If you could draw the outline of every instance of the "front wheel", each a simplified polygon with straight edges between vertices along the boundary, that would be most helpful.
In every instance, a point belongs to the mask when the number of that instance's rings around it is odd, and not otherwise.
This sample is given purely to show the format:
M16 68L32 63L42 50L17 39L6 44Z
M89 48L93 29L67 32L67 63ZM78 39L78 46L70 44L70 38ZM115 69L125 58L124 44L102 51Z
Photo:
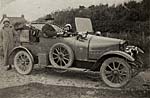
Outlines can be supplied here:
M122 87L126 85L129 81L131 77L131 69L129 65L124 59L116 57L112 57L107 59L102 63L102 65L100 69L100 73L101 77L105 84L106 84L111 87Z
M30 55L25 51L20 51L18 52L17 52L14 58L14 63L15 69L16 69L18 73L25 75L30 74L33 68L33 62Z

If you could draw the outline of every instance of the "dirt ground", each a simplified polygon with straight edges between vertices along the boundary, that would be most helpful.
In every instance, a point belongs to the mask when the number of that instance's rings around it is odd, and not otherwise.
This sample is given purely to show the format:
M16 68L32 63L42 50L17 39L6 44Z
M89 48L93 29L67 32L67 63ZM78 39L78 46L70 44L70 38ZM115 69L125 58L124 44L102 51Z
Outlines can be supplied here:
M150 91L143 91L139 90L135 91L129 90L118 90L102 89L98 89L82 87L66 86L51 85L47 85L39 83L31 83L26 85L20 86L10 87L8 88L0 89L0 98L149 98L150 94Z
M145 82L146 77L143 78L143 73L141 73L130 81L130 82L126 87L117 89L111 88L110 88L103 83L100 78L94 78L98 76L99 75L95 75L82 72L72 72L60 73L56 72L52 69L46 68L41 68L38 66L34 68L33 72L29 75L21 75L16 72L15 69L9 70L11 71L6 71L0 66L1 67L0 72L0 98L61 98L111 98L149 98L149 89L143 85ZM149 74L146 76L149 77Z

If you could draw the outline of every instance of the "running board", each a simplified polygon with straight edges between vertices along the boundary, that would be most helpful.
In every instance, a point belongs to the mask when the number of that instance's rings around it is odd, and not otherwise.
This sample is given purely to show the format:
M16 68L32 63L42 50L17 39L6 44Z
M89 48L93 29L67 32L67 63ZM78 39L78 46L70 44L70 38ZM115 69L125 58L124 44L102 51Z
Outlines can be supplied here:
M50 68L59 69L71 71L86 72L89 73L99 74L101 72L97 71L92 71L88 69L78 68L74 67L66 68L60 68L52 66L46 66L46 68Z

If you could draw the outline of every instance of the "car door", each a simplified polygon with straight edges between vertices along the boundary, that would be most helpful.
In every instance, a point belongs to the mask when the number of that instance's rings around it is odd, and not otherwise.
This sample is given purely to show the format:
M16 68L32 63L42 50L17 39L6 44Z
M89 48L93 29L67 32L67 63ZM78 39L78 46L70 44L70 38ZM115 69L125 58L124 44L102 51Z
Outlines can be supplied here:
M75 55L77 60L83 61L87 61L88 60L89 48L89 44L91 36L87 36L87 38L82 40L76 40L75 45Z

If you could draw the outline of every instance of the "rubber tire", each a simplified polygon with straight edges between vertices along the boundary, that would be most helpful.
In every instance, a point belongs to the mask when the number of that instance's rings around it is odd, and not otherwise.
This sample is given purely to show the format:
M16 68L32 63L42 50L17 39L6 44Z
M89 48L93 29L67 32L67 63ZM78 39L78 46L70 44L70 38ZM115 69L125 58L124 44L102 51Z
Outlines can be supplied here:
M15 56L14 57L14 66L16 70L19 74L26 75L30 74L32 70L34 65L33 62L33 61L30 55L25 51L21 50L22 51L17 52ZM29 59L31 64L30 65L29 69L27 71L23 71L17 66L16 61L17 57L20 53L24 53L28 58Z
M57 43L53 45L50 50L49 54L49 58L50 62L52 65L53 66L59 68L66 68L71 67L74 61L74 54L71 48L67 45L63 43ZM60 46L61 46L65 48L68 52L70 56L70 60L68 64L66 66L62 67L61 67L56 63L55 62L52 58L53 58L52 55L52 53L56 46L57 47Z
M118 88L124 87L130 80L132 75L131 74L131 68L127 62L123 59L118 57L113 57L106 59L102 64L100 68L100 74L101 78L105 84L109 86L109 87ZM107 65L105 65L109 62L111 62L112 61L116 61L121 62L121 63L126 65L126 68L128 68L128 77L126 81L125 81L121 84L115 84L110 81L109 80L105 78L104 73L104 71Z

